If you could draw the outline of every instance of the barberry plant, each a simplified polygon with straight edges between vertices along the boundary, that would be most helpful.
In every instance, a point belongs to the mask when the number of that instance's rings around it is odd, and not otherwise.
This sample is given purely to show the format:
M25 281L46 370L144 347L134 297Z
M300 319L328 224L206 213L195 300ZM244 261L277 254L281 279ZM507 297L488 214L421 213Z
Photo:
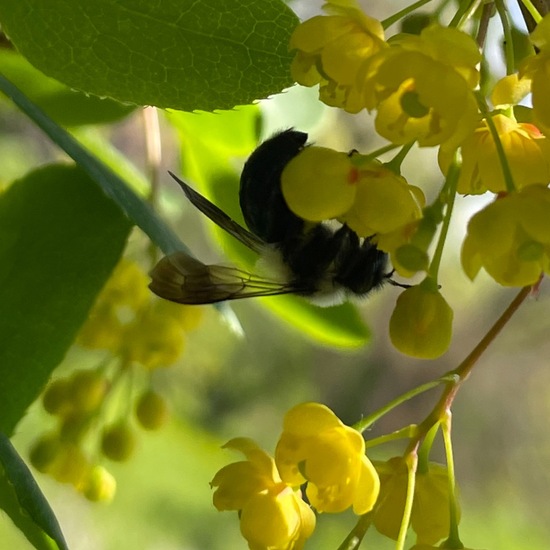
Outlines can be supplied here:
M157 247L167 254L187 247L160 218L174 213L159 190L159 130L156 110L144 108L147 178L107 142L82 131L82 126L120 120L142 105L167 109L163 120L175 131L185 177L241 223L237 209L238 167L258 143L257 125L269 119L269 100L252 105L295 84L317 91L310 103L326 106L335 126L344 112L365 135L374 133L385 144L367 152L309 144L281 168L279 199L309 228L319 223L331 228L345 227L389 256L387 282L400 288L386 331L395 349L415 362L441 359L453 341L453 309L459 301L442 273L443 254L455 241L449 238L456 198L481 194L485 200L463 225L460 259L461 270L475 284L483 271L497 286L519 288L517 295L461 363L347 425L325 404L309 401L293 405L282 419L282 431L271 455L253 440L239 434L223 446L244 458L223 467L209 480L216 510L237 512L241 534L251 550L298 550L308 547L326 515L355 514L355 525L342 534L338 550L359 548L368 532L375 530L398 550L464 549L460 531L461 511L451 432L453 401L488 347L550 270L550 1L522 0L519 14L504 0L417 1L380 21L356 0L327 0L317 14L301 21L282 0L188 1L106 0L100 4L49 0L38 5L30 0L4 0L0 6L0 90L73 161L0 177L1 282L0 357L0 433L11 436L33 401L40 398L43 409L55 419L55 427L35 437L28 458L34 469L74 488L92 502L113 500L117 482L104 463L129 461L136 449L138 428L155 431L168 419L166 399L154 386L154 374L181 358L187 333L196 325L201 310L158 300L148 290L147 270L157 258ZM36 548L67 547L53 513L36 488L31 474L3 435L0 439L0 505ZM265 305L306 335L328 346L359 347L370 337L351 303L324 310L294 297L274 297ZM441 391L423 419L372 438L369 433L376 423L417 396L434 389ZM420 149L433 151L440 184L434 193L406 163ZM92 366L50 376L72 345L99 358ZM132 224L141 229L152 245L137 263L123 256ZM266 268L237 244L218 234L229 259L250 271ZM488 32L489 26L501 32L504 69L499 71ZM230 306L223 304L218 313L237 331L242 330ZM434 445L440 435L445 460L436 462ZM188 112L230 110L215 116Z
M397 350L414 357L433 359L445 353L452 339L453 310L442 293L438 276L441 256L456 196L492 192L494 200L470 219L462 250L462 267L472 280L482 268L500 285L524 287L504 315L465 361L438 381L446 386L442 397L423 422L369 443L369 448L399 437L410 440L403 455L377 464L358 474L357 458L350 456L351 441L380 416L360 420L356 429L344 427L318 404L303 404L287 413L275 456L281 478L294 490L302 486L307 500L317 513L337 513L351 505L360 520L340 548L357 548L370 525L396 542L396 549L404 549L409 528L416 534L415 548L464 548L457 531L460 517L450 435L452 403L458 389L468 376L479 355L548 269L547 238L550 209L545 208L550 178L540 83L547 38L542 37L550 21L532 7L538 25L532 36L534 51L521 62L519 73L512 58L512 45L507 44L507 76L495 85L492 98L484 97L480 72L486 25L492 14L485 5L472 31L471 23L479 4L458 12L447 26L435 19L410 32L385 38L384 29L390 23L376 21L351 0L329 0L324 6L325 13L302 22L290 39L290 50L295 54L291 67L293 79L305 86L319 86L319 101L354 114L364 109L374 115L376 132L401 150L392 161L381 163L375 158L392 147L368 154L344 153L313 145L291 160L282 172L282 193L293 213L309 222L338 221L390 254L397 273L407 278L419 274L424 279L401 292L390 320L390 336ZM408 182L401 173L401 164L413 145L438 148L444 183L436 200L428 205L418 181ZM434 435L441 429L447 456L447 466L429 462ZM309 527L299 540L289 531L285 540L262 548L301 549ZM511 17L502 1L488 4L498 12L507 38ZM531 89L527 81L532 83L533 107L516 116L515 106ZM382 415L413 395L409 393L381 411ZM395 16L403 18L424 2L419 2ZM347 429L351 439L332 433ZM365 460L364 449L358 442L356 449ZM439 231L436 249L429 248Z

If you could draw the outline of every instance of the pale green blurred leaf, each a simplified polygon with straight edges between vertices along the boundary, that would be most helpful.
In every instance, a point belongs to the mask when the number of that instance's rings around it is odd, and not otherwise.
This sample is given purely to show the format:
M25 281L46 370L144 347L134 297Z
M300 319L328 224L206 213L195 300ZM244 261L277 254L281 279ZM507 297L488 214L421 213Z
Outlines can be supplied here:
M3 74L20 89L49 116L63 126L73 126L86 124L112 122L125 116L133 110L133 106L125 105L108 98L102 99L71 89L52 78L46 76L34 67L20 54L12 50L0 49L0 67Z

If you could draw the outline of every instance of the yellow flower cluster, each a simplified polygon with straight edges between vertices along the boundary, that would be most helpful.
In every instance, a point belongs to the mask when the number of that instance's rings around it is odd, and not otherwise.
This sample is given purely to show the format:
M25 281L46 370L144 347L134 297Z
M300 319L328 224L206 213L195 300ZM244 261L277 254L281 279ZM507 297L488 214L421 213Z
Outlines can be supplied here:
M71 484L88 499L94 501L109 501L114 497L116 486L115 478L100 464L95 464L83 448L83 440L87 436L109 390L109 381L98 369L76 371L68 377L57 379L50 384L43 395L43 407L48 413L57 416L58 426L56 430L42 435L33 445L30 452L30 463L39 471L50 475L59 482Z
M380 135L397 144L402 144L417 140L421 146L431 146L443 143L457 144L470 133L478 118L476 103L473 92L479 81L479 73L476 67L481 58L476 43L470 36L455 29L435 25L427 28L418 36L404 35L386 43L380 23L363 13L354 1L330 0L324 7L330 15L314 17L298 26L290 40L290 49L297 51L291 69L292 76L298 83L308 86L320 84L320 99L329 105L340 107L350 112L358 112L364 108L377 111L376 128Z
M281 183L283 195L290 209L298 216L308 221L317 222L333 219L346 224L361 237L395 233L408 224L420 218L422 214L421 209L424 203L424 195L419 188L409 185L405 180L377 161L371 161L361 164L358 154L349 154L322 147L310 146L290 161L282 172Z
M302 498L300 487L305 485L305 492L312 507L318 512L337 513L352 507L355 514L365 514L373 508L378 496L380 485L378 476L372 464L365 454L365 443L360 433L342 423L329 408L317 403L305 403L292 408L286 415L274 459L250 440L242 438L231 440L225 447L241 451L247 460L228 465L217 473L210 485L216 488L212 501L218 510L239 510L241 532L252 550L300 550L313 532L315 525L315 514Z
M550 188L536 185L527 187L518 192L497 199L472 217L468 225L468 231L462 250L462 264L467 275L473 279L482 267L499 283L506 286L527 286L536 284L543 273L550 273Z
M354 2L347 0L334 0L323 6L330 15L313 17L296 28L290 40L290 48L297 51L291 67L291 74L296 81L306 86L313 86L319 84L321 100L328 105L341 107L350 112L357 112L364 108L362 98L363 90L359 85L358 78L364 62L387 46L384 40L384 33L380 22L366 15Z
M77 343L86 348L109 350L128 364L137 363L148 369L170 366L182 355L185 343L185 333L198 325L201 317L201 309L196 307L186 307L153 297L147 287L149 280L146 274L135 262L123 259L116 268L113 274L98 297L77 339Z
M422 242L422 231L418 231L423 216L424 195L420 189L407 183L405 179L377 161L367 160L357 153L349 154L311 145L290 161L283 171L281 179L282 192L288 206L295 214L308 221L317 222L332 220L345 224L362 238L371 239L379 249L389 253L396 270L405 277L427 268L426 250L431 241L431 237ZM390 323L390 335L395 346L402 352L412 356L433 359L445 352L451 340L453 311L436 288L430 288L428 282L424 285L407 289L399 298Z
M468 227L468 232L462 248L462 264L465 272L472 280L483 267L494 280L505 286L526 286L536 284L544 272L548 273L549 257L547 220L550 216L550 205L547 186L550 181L550 144L548 140L550 129L550 112L547 99L550 92L550 16L546 15L531 35L531 41L539 50L538 54L526 58L521 67L519 75L510 75L497 84L492 97L495 104L512 105L531 91L533 103L532 117L536 125L518 122L512 117L497 113L491 117L509 170L509 178L505 177L502 161L486 120L482 121L475 132L461 144L463 167L458 186L458 192L473 194L489 191L498 194L494 201L471 218ZM442 149L440 153L440 163L444 171L448 153Z
M509 166L516 190L532 184L547 184L550 180L550 142L534 125L527 123L519 123L509 116L498 114L492 117L495 126ZM461 143L462 166L457 191L462 194L480 194L488 191L499 193L508 191L495 143L485 119L479 123L475 131ZM445 148L440 148L439 159L443 172L446 172L451 161L452 152Z
M482 56L474 39L456 28L428 25L417 36L403 33L386 40L380 23L365 14L354 0L328 0L324 7L327 14L309 19L296 28L289 45L295 56L291 72L297 82L308 86L319 85L321 101L355 113L364 108L376 114L375 126L378 133L396 145L416 142L421 146L439 146L439 165L446 175L459 150L460 171L454 191L464 194L496 193L499 197L471 220L462 252L463 269L472 279L482 267L501 285L533 285L548 268L548 242L543 220L550 217L545 190L550 181L550 13L542 19L530 37L537 52L524 59L517 74L509 74L496 85L491 97L496 111L480 113L475 93L480 81L478 66ZM375 161L318 147L308 148L289 163L282 175L282 190L290 209L303 219L316 222L334 218L346 224L361 237L372 238L378 248L390 254L395 270L404 277L429 268L427 251L440 220L423 220L424 197L419 189ZM445 319L450 320L450 309L438 292L408 291L397 306L413 311L422 297L424 329L430 326L428 311L446 310ZM400 334L401 349L413 351L420 340L412 337L407 341L402 317L394 315L393 334ZM531 120L516 120L512 107L530 92L533 98ZM422 356L438 355L436 347L424 352Z
M55 430L42 436L34 443L30 452L31 463L41 472L49 474L58 481L70 483L88 499L107 501L114 497L116 486L115 479L101 464L97 464L86 449L96 449L93 456L100 453L107 459L118 462L128 461L136 450L137 437L132 420L127 414L127 393L123 412L110 419L116 394L124 386L127 391L133 382L131 367L135 365L150 370L172 364L179 358L183 350L185 332L194 328L200 317L200 308L188 308L153 298L147 289L148 277L136 263L123 259L116 268L98 297L76 341L84 348L108 350L113 356L111 364L103 362L96 368L76 371L65 377L59 377L47 386L42 399L44 410L57 418L57 426ZM148 386L134 395L134 421L144 430L158 430L168 419L168 409L163 397Z

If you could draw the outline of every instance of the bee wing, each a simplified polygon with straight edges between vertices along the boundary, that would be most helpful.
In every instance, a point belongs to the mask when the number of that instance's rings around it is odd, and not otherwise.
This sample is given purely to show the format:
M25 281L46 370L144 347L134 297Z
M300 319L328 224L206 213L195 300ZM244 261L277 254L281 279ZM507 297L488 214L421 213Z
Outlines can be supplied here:
M247 247L259 254L265 247L265 242L230 218L227 214L176 176L176 175L169 171L170 175L180 186L188 199L194 206L211 220Z
M177 252L161 259L151 272L152 281L148 287L160 297L174 302L191 305L208 304L222 301L253 297L278 295L296 292L296 288L290 284L263 279L238 268L221 265L206 265L182 252Z

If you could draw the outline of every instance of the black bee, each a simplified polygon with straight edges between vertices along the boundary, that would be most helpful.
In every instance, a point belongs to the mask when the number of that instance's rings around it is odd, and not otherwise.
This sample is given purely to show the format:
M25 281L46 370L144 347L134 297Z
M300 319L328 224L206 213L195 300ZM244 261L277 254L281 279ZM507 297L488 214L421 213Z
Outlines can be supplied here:
M345 225L335 230L326 223L310 223L296 216L288 207L282 194L280 181L284 167L307 146L307 134L290 129L275 135L261 144L246 161L240 180L240 204L248 230L229 218L224 212L171 173L192 204L215 223L259 255L258 274L253 274L235 267L220 265L206 265L183 252L177 252L161 259L152 271L150 289L161 298L184 304L204 304L243 298L293 293L307 297L321 305L329 305L342 302L348 296L364 296L387 280L387 254L377 249L370 238L361 239ZM263 272L260 263L265 263Z

